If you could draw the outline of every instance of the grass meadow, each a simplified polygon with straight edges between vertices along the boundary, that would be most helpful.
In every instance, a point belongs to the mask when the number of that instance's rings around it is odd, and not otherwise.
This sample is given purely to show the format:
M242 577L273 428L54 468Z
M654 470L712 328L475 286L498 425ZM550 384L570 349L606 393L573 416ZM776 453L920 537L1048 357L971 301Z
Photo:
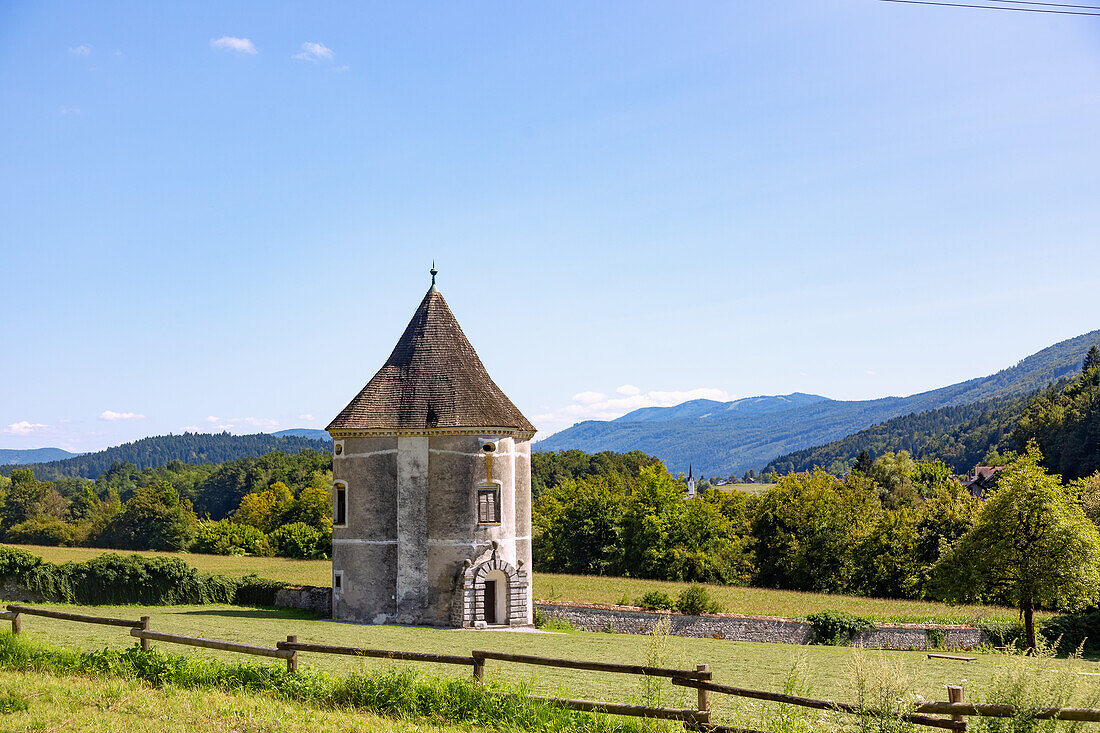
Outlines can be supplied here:
M0 731L81 731L85 733L146 733L153 730L164 733L210 733L276 731L287 733L394 733L416 729L409 721L387 718L357 710L333 710L304 705L254 693L168 687L155 689L143 682L132 680L0 670L0 695L13 694L26 703L26 710L13 710L0 717ZM472 730L467 726L426 726L420 728L452 733Z
M888 662L907 689L928 699L945 699L946 684L985 685L1008 659L999 653L979 654L973 663L928 659L924 652L881 652L838 647L750 643L678 637L654 637L596 633L560 633L454 630L338 623L288 609L255 609L232 606L129 607L65 607L67 611L128 618L150 615L153 630L268 645L296 634L301 641L396 650L465 654L475 649L638 664L654 662L655 653L661 666L693 668L697 664L708 663L717 682L760 689L780 690L792 666L800 666L813 695L840 700L851 699L853 664ZM489 661L486 674L510 683L530 684L536 693L636 703L644 699L643 678ZM22 631L30 638L69 648L93 649L129 647L134 642L125 629L25 616ZM470 676L470 668L302 653L299 664L334 673L381 671L406 664L439 676ZM694 693L662 682L663 705L691 707ZM174 653L192 654L239 662L243 656L155 642L154 646ZM732 720L740 709L736 700L716 695L714 701L718 719ZM1100 672L1098 662L1051 659L1047 664L1056 670L1072 663L1089 672ZM1086 676L1085 683L1100 688L1100 677Z
M708 589L727 612L751 615L802 617L824 610L843 610L875 621L912 622L971 623L978 619L1017 619L1016 609L990 606L954 606L934 602L871 598L709 584ZM689 584L651 580L534 573L534 595L537 600L607 604L634 603L649 590L663 590L674 597ZM142 555L179 557L204 572L236 576L252 574L296 584L326 586L331 582L331 562L326 560L313 561L235 556L142 552ZM52 562L85 561L106 551L95 548L67 548L36 546L20 546Z

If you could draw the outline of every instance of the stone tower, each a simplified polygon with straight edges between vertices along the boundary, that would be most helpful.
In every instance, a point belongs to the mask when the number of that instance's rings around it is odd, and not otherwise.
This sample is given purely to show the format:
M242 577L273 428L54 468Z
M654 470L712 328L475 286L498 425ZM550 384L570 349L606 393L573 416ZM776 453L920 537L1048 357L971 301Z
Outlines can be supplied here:
M526 625L532 622L530 441L536 430L491 379L435 285L434 267L431 285L385 365L326 428L333 439L333 618L358 621L443 626Z

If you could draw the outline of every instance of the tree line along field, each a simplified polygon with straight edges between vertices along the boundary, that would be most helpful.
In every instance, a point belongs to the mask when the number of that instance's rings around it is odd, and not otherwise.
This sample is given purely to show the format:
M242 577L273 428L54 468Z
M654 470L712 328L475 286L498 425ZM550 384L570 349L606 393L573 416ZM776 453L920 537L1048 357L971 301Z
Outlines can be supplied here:
M64 605L65 611L117 617L151 616L153 630L271 646L293 633L301 641L383 649L468 655L474 649L634 664L652 662L652 637L597 633L524 633L504 631L438 629L336 623L290 609L252 609L229 606L121 607ZM812 696L848 702L853 696L853 664L888 665L910 691L929 699L945 699L944 685L961 684L975 690L989 682L1007 662L1001 653L975 654L977 661L966 663L929 659L924 652L881 652L841 647L747 643L680 637L662 637L661 666L691 668L700 663L709 664L716 682L758 689L780 690L791 665L802 665L802 680L811 684ZM530 684L533 694L633 703L642 700L642 678L490 661L486 673L511 683ZM132 646L127 630L37 617L26 617L22 632L30 638L69 648L96 649ZM298 664L337 674L413 666L426 673L441 676L470 676L468 667L312 654L301 654ZM154 642L154 647L176 654L195 654L235 662L256 660L238 655ZM694 692L665 683L663 704L672 707L694 707ZM738 700L715 694L712 698L717 723L737 720ZM1054 670L1073 668L1089 672L1100 672L1100 662L1044 658L1043 665ZM1100 678L1085 676L1082 683L1100 687Z
M721 585L707 585L708 590L726 612L768 616L803 617L824 610L843 610L868 619L885 622L917 622L970 623L978 619L1016 619L1019 613L1014 609L996 606L954 605L925 601L875 598ZM649 590L662 590L674 597L689 584L652 580L543 573L534 573L534 597L540 601L612 604L625 600L632 604ZM144 552L140 555L173 557L182 559L203 573L220 574L236 577L251 574L299 585L328 586L331 582L331 560L292 560L283 558ZM54 563L85 561L106 552L95 548L70 548L35 546L18 546Z

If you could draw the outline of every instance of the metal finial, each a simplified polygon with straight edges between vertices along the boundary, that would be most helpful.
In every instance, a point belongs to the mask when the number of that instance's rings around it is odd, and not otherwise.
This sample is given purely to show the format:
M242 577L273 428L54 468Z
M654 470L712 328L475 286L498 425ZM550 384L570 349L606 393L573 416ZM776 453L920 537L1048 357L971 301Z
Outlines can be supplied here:
M432 267L430 271L431 277L432 278L431 285L431 291L437 291L436 284L436 276L438 272L435 266L434 260L433 259Z

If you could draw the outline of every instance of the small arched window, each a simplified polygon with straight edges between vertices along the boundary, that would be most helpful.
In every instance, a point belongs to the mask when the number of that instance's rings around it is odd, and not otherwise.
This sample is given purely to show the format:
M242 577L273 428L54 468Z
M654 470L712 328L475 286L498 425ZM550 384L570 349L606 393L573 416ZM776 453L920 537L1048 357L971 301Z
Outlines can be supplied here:
M333 488L333 527L346 527L348 523L347 518L347 485L343 481L334 483Z

